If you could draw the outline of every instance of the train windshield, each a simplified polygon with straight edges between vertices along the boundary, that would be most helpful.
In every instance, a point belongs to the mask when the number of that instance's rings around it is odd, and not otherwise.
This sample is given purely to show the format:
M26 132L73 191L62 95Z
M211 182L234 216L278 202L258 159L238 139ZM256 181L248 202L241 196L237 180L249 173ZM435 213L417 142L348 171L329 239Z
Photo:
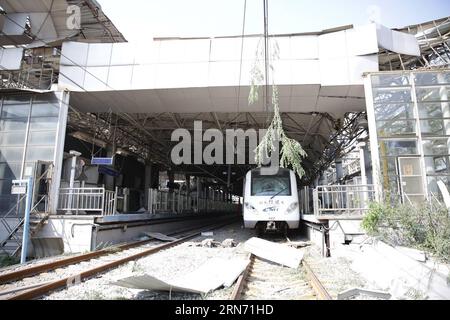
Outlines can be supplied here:
M286 170L281 170L275 175L262 175L257 171L253 171L251 175L251 196L290 196L291 194L290 175L290 171Z

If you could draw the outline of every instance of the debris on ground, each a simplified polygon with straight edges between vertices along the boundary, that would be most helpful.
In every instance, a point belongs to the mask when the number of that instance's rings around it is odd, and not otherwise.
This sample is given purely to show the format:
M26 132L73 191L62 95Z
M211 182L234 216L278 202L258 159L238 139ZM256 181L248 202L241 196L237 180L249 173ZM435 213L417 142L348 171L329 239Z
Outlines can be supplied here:
M371 244L367 244L355 246L348 246L343 249L336 249L334 254L337 256L349 257L352 262L351 269L358 273L369 282L389 292L394 300L421 300L425 299L438 300L448 299L450 296L450 287L448 284L448 273L442 273L435 265L428 265L420 260L424 258L420 251L410 248L399 249L379 240L374 240Z
M201 236L210 237L214 235L215 234L211 231L207 231L209 232L201 232Z
M200 244L200 246L209 248L221 246L220 242L214 241L214 239L210 238L206 239L204 239Z
M352 288L342 292L337 295L337 299L340 300L347 300L358 297L359 296L364 296L373 297L382 300L388 300L390 299L392 295L390 293L382 291L376 290L371 290L360 288Z
M141 289L157 291L184 292L197 293L203 293L205 294L221 287L230 287L245 269L249 263L249 259L237 258L226 259L220 258L214 258L209 260L194 271L173 280L169 282L163 281L153 276L146 274L124 278L112 283L112 284L128 288Z
M310 246L313 244L309 241L289 241L287 244L288 246L296 248L303 248L309 246Z
M187 242L186 245L190 247L195 247L216 248L220 248L218 247L227 248L231 248L236 247L238 243L232 239L225 239L224 241L220 242L216 241L212 238L208 238L201 241L200 243L196 242Z
M222 247L225 248L232 248L237 246L237 242L234 241L234 239L225 239L221 244Z
M295 248L254 237L245 242L245 250L261 258L292 268L297 268L302 260L303 258L303 252Z

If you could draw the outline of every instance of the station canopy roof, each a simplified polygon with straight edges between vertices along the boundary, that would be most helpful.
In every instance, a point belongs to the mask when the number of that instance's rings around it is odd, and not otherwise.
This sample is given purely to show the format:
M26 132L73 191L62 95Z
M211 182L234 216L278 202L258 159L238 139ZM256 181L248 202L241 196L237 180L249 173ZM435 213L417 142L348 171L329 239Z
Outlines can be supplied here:
M123 42L127 41L107 16L103 12L98 2L94 0L21 0L0 0L0 5L7 15L0 16L0 26L2 30L2 34L0 40L0 45L25 45L28 47L36 47L61 44L63 41L68 39L77 41L96 42ZM75 11L71 10L67 11L69 6L77 6L80 10L80 24L79 28L73 21L68 21L73 15Z

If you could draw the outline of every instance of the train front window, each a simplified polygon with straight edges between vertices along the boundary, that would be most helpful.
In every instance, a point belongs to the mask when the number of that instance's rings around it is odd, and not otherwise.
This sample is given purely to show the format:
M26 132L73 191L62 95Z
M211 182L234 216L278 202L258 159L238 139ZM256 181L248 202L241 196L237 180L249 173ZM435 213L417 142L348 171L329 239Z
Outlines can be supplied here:
M251 196L291 196L290 175L289 171L281 171L276 175L262 175L258 172L253 172L251 180Z

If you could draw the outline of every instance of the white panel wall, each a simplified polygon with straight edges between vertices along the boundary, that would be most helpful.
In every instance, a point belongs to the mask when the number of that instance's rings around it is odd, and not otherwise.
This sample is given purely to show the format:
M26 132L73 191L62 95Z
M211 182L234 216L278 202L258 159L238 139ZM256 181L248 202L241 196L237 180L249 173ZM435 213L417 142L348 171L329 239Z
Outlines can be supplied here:
M214 62L219 61L231 61L236 60L236 57L240 57L241 47L241 39L235 38L226 38L222 39L213 39L211 42L211 48L210 61Z
M137 46L128 43L110 44L64 43L61 64L62 76L59 85L80 91L63 74L73 76L85 90L113 90L198 87L250 85L250 71L255 60L257 47L262 49L263 43L261 37L247 37L243 41L242 64L240 63L242 39L234 38L187 40L162 40ZM279 84L307 85L314 84L325 86L350 85L361 85L363 72L378 71L377 53L380 41L389 47L409 50L410 43L404 43L408 36L380 28L379 32L375 24L317 36L313 35L276 37L280 52L279 60L274 62L275 70L274 74L275 82ZM74 70L78 64L80 70Z
M317 36L304 36L300 37L290 37L291 47L291 59L311 60L319 58L319 42Z
M347 32L343 31L327 34L319 36L319 56L320 60L324 60L334 58L338 58L347 57L347 46L346 33Z
M379 50L377 42L377 38L376 25L371 23L370 25L362 26L354 28L355 29L346 30L347 52L349 56L354 56L372 54L376 54Z
M377 31L378 45L381 47L391 51L403 54L416 56L420 56L420 48L416 39L413 35L391 30L381 25L377 24Z
M89 44L88 54L87 61L87 66L109 66L111 61L112 49L113 45L111 44Z

